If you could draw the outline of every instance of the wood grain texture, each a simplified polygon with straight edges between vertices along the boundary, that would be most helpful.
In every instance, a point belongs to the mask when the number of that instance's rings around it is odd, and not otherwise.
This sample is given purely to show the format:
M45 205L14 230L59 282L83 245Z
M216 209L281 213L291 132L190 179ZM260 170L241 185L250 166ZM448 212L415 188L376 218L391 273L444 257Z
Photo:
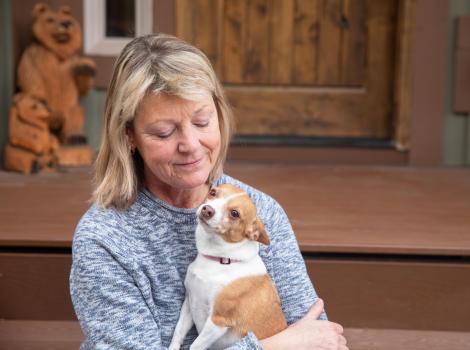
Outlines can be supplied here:
M247 31L246 10L246 1L242 0L226 0L225 3L223 23L224 29L224 34L222 42L223 52L223 63L221 80L226 83L243 83L245 47Z
M453 98L453 108L454 112L468 114L470 111L470 104L468 96L470 96L470 50L470 16L465 16L457 17L456 30L457 35L454 62L454 76L453 89L454 93Z
M377 137L376 130L368 123L371 117L364 108L368 103L369 96L361 89L352 90L304 89L286 89L246 87L235 87L229 86L226 90L230 103L234 108L238 133L244 135L283 135L316 136L338 136ZM256 95L256 104L252 99Z
M339 70L341 59L341 43L342 31L340 26L342 11L342 0L324 0L321 2L320 33L319 46L318 67L318 85L329 86L340 85L340 70Z
M398 349L407 350L439 350L443 349L462 350L468 350L470 337L469 332L426 331L391 329L345 328L345 335L348 341L349 350L394 350ZM84 338L78 322L70 321L14 321L0 320L0 347L11 350L76 350Z
M227 88L230 103L235 106L238 125L237 132L241 135L264 136L281 136L390 138L392 134L393 63L396 4L394 0L381 2L361 0L317 0L313 1L299 0L213 1L203 0L192 2L182 0L177 3L177 26L183 37L207 53Z
M368 127L370 131L380 138L387 138L391 137L392 114L393 86L394 57L395 47L394 35L396 28L396 14L397 8L395 0L384 0L379 2L371 0L368 3L368 29L369 37L368 41L367 74L366 86L369 91L373 91L366 103L365 123Z
M298 238L302 251L312 253L319 252L470 256L470 216L470 170L430 168L322 166L305 165L253 164L236 162L227 165L226 171L231 175L271 195L278 200L287 212ZM91 177L87 169L72 173L34 176L29 177L0 171L0 246L49 246L70 247L74 229L79 219L89 205L87 201L91 193Z
M0 349L17 350L75 350L79 348L84 336L78 321L53 321L15 320L0 320Z
M218 72L220 64L219 62L220 54L219 56L218 38L222 36L219 26L219 19L223 16L219 13L221 1L214 2L213 0L193 0L191 3L192 8L186 11L192 10L192 20L193 42L195 46L202 50L211 62L216 72Z
M318 78L317 68L318 63L319 49L320 21L320 0L313 0L308 2L303 0L295 0L294 25L294 48L293 53L294 57L293 62L293 83L303 85L315 85Z
M193 0L175 0L175 8L176 20L175 18L176 36L177 36L190 43L194 42L194 38L193 17L194 13L193 8Z
M394 329L373 329L345 328L345 335L348 341L348 347L352 350L394 350L398 349L405 350L440 350L438 349L467 350L470 346L470 334L466 332L425 331Z
M88 201L91 197L91 168L79 168L77 169L69 169L67 173L41 174L37 176L22 176L15 173L0 172L0 241L2 246L35 246L58 247L70 247L72 236L79 219L90 205Z
M397 33L397 50L396 55L397 65L395 75L394 99L395 113L395 125L394 136L396 148L402 151L410 149L410 129L412 117L412 54L415 26L414 27L416 12L416 0L400 0L399 5L399 19Z
M293 38L294 5L294 0L272 0L271 4L272 8L269 38L270 42L269 50L270 56L270 83L275 84L292 84L293 50Z
M246 48L244 60L244 82L249 83L267 84L269 81L269 34L270 28L269 24L270 8L268 0L251 0L247 2L247 19L248 31L246 43Z
M406 261L395 261L391 258L382 260L378 258L365 260L349 258L335 259L307 258L306 263L309 274L319 294L326 302L325 307L330 319L338 322L346 327L427 330L437 330L470 332L469 316L470 312L470 304L466 302L470 293L470 264L466 262L458 263Z
M285 209L293 226L303 252L359 253L470 256L470 215L470 169L456 169L389 167L303 166L273 164L259 165L243 163L236 163L227 167L227 173L275 197Z
M76 320L69 293L69 277L72 259L70 254L0 253L0 274L2 282L2 288L0 288L0 318L14 320L22 319L35 320Z
M365 0L343 0L343 9L340 21L340 25L342 29L341 48L340 79L341 85L346 86L361 86L364 84L366 68L366 51L367 37L366 28L367 8Z
M402 166L407 164L406 152L398 152L392 149L371 149L343 147L315 147L274 145L254 145L240 144L230 146L227 160L232 161L237 161L254 162L260 164L291 164L344 165L363 165L374 166L393 165Z
M446 93L447 65L447 51L450 44L448 32L450 27L449 22L449 0L416 0L416 17L415 21L414 54L412 60L412 81L413 91L411 131L410 143L412 146L409 153L410 165L417 166L434 166L442 163L442 142L443 134L442 129L444 114L444 104Z

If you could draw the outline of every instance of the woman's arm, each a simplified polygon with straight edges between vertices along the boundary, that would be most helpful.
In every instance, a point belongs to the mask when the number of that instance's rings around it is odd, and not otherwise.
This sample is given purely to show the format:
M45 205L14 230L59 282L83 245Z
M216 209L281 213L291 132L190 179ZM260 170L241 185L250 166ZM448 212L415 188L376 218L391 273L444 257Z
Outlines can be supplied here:
M292 324L302 318L312 306L318 298L317 294L308 275L303 257L302 256L294 232L287 216L283 209L275 200L271 199L268 203L268 216L263 219L271 240L268 252L268 260L266 264L278 291L285 316L288 324ZM319 318L326 320L326 315L323 311Z
M71 295L75 310L86 339L81 349L153 349L157 350L164 349L162 345L159 327L132 278L114 256L102 245L93 239L82 234L74 240L73 251L73 260L70 278Z
M286 319L290 326L284 331L270 338L260 341L264 349L346 349L341 325L327 321L322 301L315 303L319 299L307 273L304 261L290 223L284 209L273 199L268 205L266 212L265 224L271 238L270 257L270 272L279 294Z
M260 341L262 348L266 350L287 350L291 349L295 350L308 349L341 350L348 350L346 344L346 340L342 334L343 330L342 326L338 324L324 320L318 319L323 312L323 301L317 298L317 301L303 318L291 325L283 331L273 336Z

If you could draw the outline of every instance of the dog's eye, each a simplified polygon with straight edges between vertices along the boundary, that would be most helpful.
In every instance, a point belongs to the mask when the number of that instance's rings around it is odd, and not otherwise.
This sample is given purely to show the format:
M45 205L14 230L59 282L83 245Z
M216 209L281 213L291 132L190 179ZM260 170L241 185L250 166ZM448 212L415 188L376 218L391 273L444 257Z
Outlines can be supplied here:
M54 23L54 18L52 17L48 17L47 20L48 23Z
M234 209L232 210L231 210L230 214L232 218L239 218L240 215L238 211Z
M216 190L215 189L211 189L209 193L210 198L211 197L215 197L216 195Z

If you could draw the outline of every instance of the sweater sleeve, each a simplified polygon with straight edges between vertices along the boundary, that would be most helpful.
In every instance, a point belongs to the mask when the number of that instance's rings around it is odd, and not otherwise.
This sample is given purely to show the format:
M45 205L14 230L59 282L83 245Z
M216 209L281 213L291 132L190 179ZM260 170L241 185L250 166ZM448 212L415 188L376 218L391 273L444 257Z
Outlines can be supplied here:
M82 350L94 349L98 350L105 349L153 349L158 350L163 349L159 327L152 314L147 306L139 289L121 261L114 251L103 244L85 235L80 236L73 242L73 260L70 278L71 295L75 311L85 336L85 340L81 347Z
M250 332L247 335L239 341L233 345L225 349L226 350L261 350L263 349L257 338L254 333Z
M302 256L294 233L292 227L286 214L282 207L274 200L272 200L272 205L269 209L269 216L265 223L271 239L270 253L272 271L270 272L279 294L283 310L288 324L292 324L304 316L318 298L318 297L307 272L304 260ZM319 319L327 320L327 317L324 311Z

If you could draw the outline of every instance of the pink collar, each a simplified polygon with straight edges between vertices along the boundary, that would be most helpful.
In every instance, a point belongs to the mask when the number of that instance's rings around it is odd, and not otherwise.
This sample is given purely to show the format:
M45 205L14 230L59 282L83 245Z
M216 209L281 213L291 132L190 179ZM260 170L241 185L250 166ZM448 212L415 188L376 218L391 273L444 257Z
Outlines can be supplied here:
M216 261L220 262L220 264L226 265L237 262L241 262L243 260L238 260L224 257L220 257L208 255L202 254L205 258Z

